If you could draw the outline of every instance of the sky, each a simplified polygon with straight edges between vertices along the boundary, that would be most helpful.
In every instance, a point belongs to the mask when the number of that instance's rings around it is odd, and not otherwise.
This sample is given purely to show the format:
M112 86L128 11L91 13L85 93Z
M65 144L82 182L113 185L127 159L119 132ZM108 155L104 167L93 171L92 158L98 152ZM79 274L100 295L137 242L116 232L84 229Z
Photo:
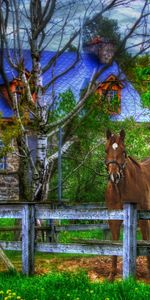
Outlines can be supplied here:
M55 33L54 41L49 45L49 50L57 50L58 46L60 42L60 33L56 34L54 31L59 30L64 22L69 12L68 23L65 29L62 44L65 44L71 33L81 25L85 16L85 8L88 6L87 3L90 3L89 7L86 13L86 16L91 16L96 13L101 9L100 0L59 0L59 4L57 6L57 11L54 17L54 22L60 24L56 26L54 30L54 26L50 33ZM113 9L105 14L106 17L114 19L118 21L119 28L122 35L123 36L132 25L133 23L139 15L142 7L145 0L131 0L128 6L123 6ZM111 0L102 0L106 6ZM24 0L28 8L30 0ZM136 41L134 37L134 42L140 41L140 37L136 37ZM133 40L129 40L129 45L133 44ZM70 7L69 2L72 2L71 10L69 11ZM150 22L149 24L149 35L150 33ZM42 0L44 4L46 0ZM12 30L10 23L10 31ZM27 47L25 43L23 47ZM76 44L79 42L76 40ZM141 32L141 30L138 31Z
M141 11L141 9L143 6L144 0L131 0L128 6L122 6L111 10L104 15L105 16L114 19L118 21L119 28L122 35L123 36L136 20L139 16ZM75 27L79 26L80 23L82 23L84 17L86 4L87 1L75 0L77 1L73 1L74 5L72 7L72 12L73 17L70 18L70 22L66 30L66 37L70 34L72 26ZM88 16L92 16L94 14L98 12L101 7L101 6L97 4L101 2L98 0L93 0L88 10L86 15ZM57 19L62 19L65 17L67 10L68 5L67 4L71 1L69 0L61 0L61 2L66 4L66 5L64 9L59 9L56 15ZM140 37L136 37L136 41L134 37L134 42L139 42L141 41ZM133 40L130 40L128 44L131 45L133 42ZM105 0L104 3L107 4L111 1ZM149 20L149 35L150 33L150 18ZM54 48L56 48L55 47L57 43L53 44ZM141 33L141 29L140 29L138 33ZM74 10L76 14L73 14ZM57 37L56 40L57 42ZM131 52L133 51L132 49Z

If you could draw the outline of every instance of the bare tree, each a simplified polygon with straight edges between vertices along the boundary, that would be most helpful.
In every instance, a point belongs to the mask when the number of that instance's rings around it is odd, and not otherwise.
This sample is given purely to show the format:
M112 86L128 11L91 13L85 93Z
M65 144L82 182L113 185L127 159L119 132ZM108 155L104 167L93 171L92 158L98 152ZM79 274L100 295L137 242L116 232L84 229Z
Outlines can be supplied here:
M82 27L86 16L88 16L88 22L92 22L97 16L101 17L104 14L116 8L120 8L124 9L129 6L131 1L124 0L96 1L93 9L93 1L80 1L84 8L83 16L78 18L78 22L72 22L75 18L78 11L73 5L73 1L67 1L53 0L32 0L28 1L22 0L0 0L0 30L1 34L0 41L1 54L0 67L0 71L8 93L12 107L14 111L19 129L19 134L17 139L20 161L19 174L20 172L20 195L22 199L37 201L41 201L47 199L49 183L51 179L52 170L54 163L57 159L59 153L48 153L48 140L55 136L60 126L65 129L66 127L81 110L90 94L94 92L97 87L95 82L98 77L108 66L107 63L100 72L94 73L84 94L79 100L74 108L62 118L52 122L56 99L54 93L53 85L57 79L65 74L74 67L80 58ZM116 50L112 59L114 59L118 52L125 48L135 47L140 45L136 54L137 55L147 50L149 46L149 37L146 26L149 15L148 8L148 0L143 3L140 14L130 27L126 29L122 42ZM72 44L76 44L76 56L74 61L61 73L56 75L55 69L57 61L62 54L70 48ZM15 75L17 73L17 78L23 84L21 93L11 90L5 67L6 59ZM37 136L36 158L34 161L28 141L29 129ZM57 40L57 48L53 56L48 59L46 65L41 65L41 59L42 55L45 50L51 50L53 43ZM62 154L68 151L77 138L69 134L65 136L65 140L62 149ZM25 64L25 48L30 51L32 64L32 69L29 73ZM141 33L141 28L144 28L144 38L137 43L128 46L128 41L135 37L133 36ZM43 80L43 75L48 69L51 74L50 79L45 86ZM28 125L24 122L25 111L30 115ZM29 178L28 173L29 167L32 173L31 179ZM59 11L63 11L63 15L58 18ZM65 34L67 30L71 33L69 35ZM97 13L93 14L94 8ZM47 91L51 88L51 93Z

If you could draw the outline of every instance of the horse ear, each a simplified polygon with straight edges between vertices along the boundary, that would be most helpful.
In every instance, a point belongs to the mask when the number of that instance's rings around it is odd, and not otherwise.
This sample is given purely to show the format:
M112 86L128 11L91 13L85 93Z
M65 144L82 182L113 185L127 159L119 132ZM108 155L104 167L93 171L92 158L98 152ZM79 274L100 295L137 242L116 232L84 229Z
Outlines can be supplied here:
M123 128L120 132L120 136L122 140L123 142L125 138L125 130Z
M111 131L108 129L107 128L106 135L107 139L109 139L112 135Z

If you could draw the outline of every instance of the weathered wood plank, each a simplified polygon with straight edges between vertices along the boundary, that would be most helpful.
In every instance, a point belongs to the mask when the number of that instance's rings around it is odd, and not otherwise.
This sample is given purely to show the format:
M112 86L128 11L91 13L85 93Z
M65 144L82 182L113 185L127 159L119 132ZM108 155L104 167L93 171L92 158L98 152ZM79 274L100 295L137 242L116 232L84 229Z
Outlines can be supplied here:
M137 256L150 256L150 240L148 241L138 241L137 244Z
M125 203L124 206L124 226L123 245L123 278L126 278L130 276L135 276L136 272L136 258L137 242L136 238L137 222L137 213L136 204L132 203Z
M71 225L67 225L55 226L55 230L56 232L69 231L83 231L99 229L104 230L109 230L109 226L106 224L73 224ZM8 232L8 231L12 232L21 230L23 228L20 226L14 226L12 227L0 227L0 232ZM50 231L50 226L46 226L38 227L40 226L35 226L35 229L39 231Z
M46 243L38 243L36 246L36 250L41 252L56 253L63 253L80 254L107 255L122 255L122 245L117 243L113 244L110 245L97 243L96 245L95 243L88 245L87 243L85 244L66 244L56 243L58 244L50 243L52 244Z
M22 221L22 270L25 275L29 275L34 274L34 258L35 244L34 246L35 240L35 209L34 205L30 205L26 204L23 206Z
M8 270L13 271L11 270L15 271L16 271L16 270L10 259L9 259L3 250L2 246L0 244L0 258L6 266Z
M16 231L21 230L21 227L19 226L15 226L11 227L0 227L0 232L8 232L8 231L12 232Z
M41 219L64 219L81 220L79 219L88 220L114 220L112 219L119 220L123 220L124 213L120 210L116 211L109 211L106 209L80 209L80 210L75 208L73 209L51 209L48 207L43 206L35 205L36 213L36 218Z
M0 218L10 218L21 219L22 217L22 206L20 205L8 205L10 206L6 205L8 206L4 205L0 205Z
M64 225L56 226L56 232L67 231L84 231L97 229L106 230L104 229L109 229L109 228L108 224L104 224L100 223L102 224L80 224Z
M23 219L22 228L22 248L20 242L0 242L3 248L7 250L22 250L22 255L23 271L26 275L33 274L34 270L34 253L35 249L42 252L59 253L93 254L98 255L123 255L123 278L127 277L130 275L134 276L136 269L136 250L138 255L150 255L150 242L136 242L137 212L135 204L129 203L124 205L124 211L109 211L106 209L102 209L98 207L82 206L77 206L51 209L49 204L37 204L33 203L19 204L15 203L10 205L0 204L0 218L10 218ZM121 243L115 243L112 241L99 241L95 240L85 241L80 241L80 243L66 244L55 243L47 244L38 244L35 248L35 217L39 219L51 219L94 220L124 220L124 239L123 248ZM73 225L74 225L61 226L62 230L89 230L97 228L105 227L105 224ZM138 211L138 219L150 219L150 211Z
M149 211L147 210L141 210L143 211L138 211L138 219L144 219L148 220L149 219L150 221L150 209Z
M63 244L52 244L38 243L35 247L35 249L36 251L52 253L61 253L65 253L65 243L63 247ZM145 256L149 255L150 257L150 241L149 243L144 241L138 241L137 246L137 256ZM18 241L16 242L10 242L0 241L0 245L2 246L4 250L10 250L21 251L22 249L22 243ZM112 242L108 241L104 241L103 244L103 250L105 246L110 249L111 249L111 246ZM73 252L77 254L82 252L81 251L82 246L80 243L79 246L80 252L75 252L75 246ZM118 249L122 249L122 243L118 243L117 246L120 248ZM71 245L78 245L76 244L68 244L70 245L69 252L67 253L72 253L71 250L70 251ZM84 254L94 254L92 253L85 253L85 247L84 250ZM60 251L62 252L59 252L59 245L61 245L60 247ZM110 251L108 255L112 255ZM118 253L116 254L121 256L121 251L120 254L119 254ZM94 253L99 255L101 255L98 253ZM91 247L91 248L93 247L93 243ZM100 247L99 243L98 246ZM51 246L50 248L48 247ZM56 249L57 246L57 251ZM76 249L77 251L77 246ZM88 250L89 252L89 247ZM45 246L46 244L46 248Z
M99 209L106 208L106 205L105 204L100 202L101 203L88 203L76 204L72 204L64 205L64 208L68 208L72 209L76 208L77 209Z
M22 243L19 241L10 241L12 242L8 241L0 241L0 244L4 250L9 250L22 251Z

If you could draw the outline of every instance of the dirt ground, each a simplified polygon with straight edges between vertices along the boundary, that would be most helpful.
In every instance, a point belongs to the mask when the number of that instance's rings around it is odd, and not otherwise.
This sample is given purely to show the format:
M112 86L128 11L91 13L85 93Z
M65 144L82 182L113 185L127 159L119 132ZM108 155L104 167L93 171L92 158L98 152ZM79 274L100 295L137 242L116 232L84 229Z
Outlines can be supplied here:
M49 260L48 259L45 265L45 261L38 259L37 263L36 264L36 273L41 274L49 272L51 269L51 265L53 265L53 269L60 271L65 271L74 272L82 269L86 271L91 281L102 281L108 278L109 274L111 270L111 258L109 257L105 257L99 256L90 258L82 257L78 258L76 257L72 259L59 260L56 258ZM150 277L148 276L147 265L146 257L141 257L137 258L137 269L136 276L138 280L146 282L146 283L150 283ZM115 276L115 280L123 279L122 278L122 259L118 257L117 271L117 275Z
M63 256L58 256L60 257L55 256L51 258L44 256L37 255L35 261L35 273L39 275L45 274L49 272L56 271L60 271L75 272L81 270L81 269L86 271L91 281L102 281L108 278L109 274L111 270L111 257L106 256L80 257L74 256L70 258ZM147 271L147 264L146 257L137 257L137 267L136 278L140 281L150 284L150 278ZM115 280L122 279L122 259L118 257L117 271L117 275L115 276ZM17 270L17 271L21 271L21 257L16 257L15 260L12 260ZM0 263L0 271L5 271L6 269L1 260Z

